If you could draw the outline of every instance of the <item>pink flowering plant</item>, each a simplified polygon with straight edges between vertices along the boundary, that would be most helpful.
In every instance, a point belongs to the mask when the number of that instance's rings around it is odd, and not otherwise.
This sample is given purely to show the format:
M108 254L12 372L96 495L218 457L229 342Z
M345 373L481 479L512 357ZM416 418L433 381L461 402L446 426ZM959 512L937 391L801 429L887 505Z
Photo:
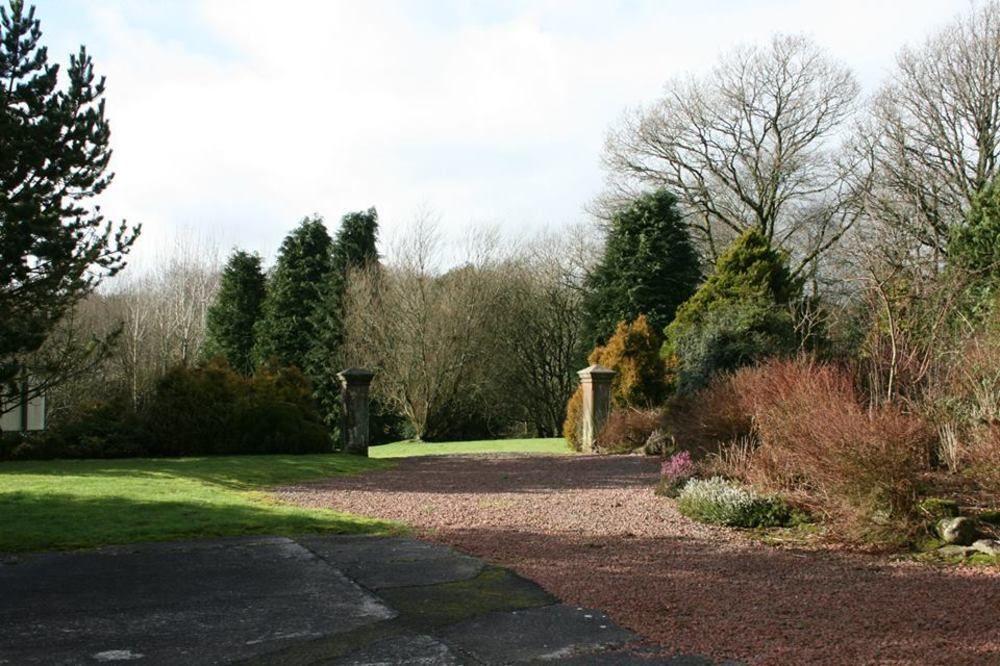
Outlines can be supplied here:
M695 475L695 466L689 451L681 451L662 461L660 480L657 490L657 494L676 497L686 482Z

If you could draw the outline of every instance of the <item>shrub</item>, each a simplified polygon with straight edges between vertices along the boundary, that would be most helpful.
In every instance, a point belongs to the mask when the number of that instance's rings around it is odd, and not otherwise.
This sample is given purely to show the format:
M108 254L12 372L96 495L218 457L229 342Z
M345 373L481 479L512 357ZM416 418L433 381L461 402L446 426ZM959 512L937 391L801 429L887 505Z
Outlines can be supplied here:
M214 362L202 367L173 369L160 381L143 413L151 453L164 456L252 453L296 453L332 451L328 433L315 407L309 382L298 369L266 364L253 378L245 379L223 363Z
M794 361L776 360L737 372L731 380L752 416L759 445L753 455L747 477L755 486L770 490L799 490L812 498L819 508L871 536L885 527L901 526L912 518L921 474L926 471L932 434L924 420L893 405L867 406L855 388L851 375L842 367L802 359Z
M231 369L219 358L202 367L192 368L179 366L170 370L160 379L142 413L143 423L147 432L149 452L154 455L169 456L233 453L235 434L231 428L241 418L234 412L242 406L245 412L249 396L249 381Z
M573 450L578 452L582 450L581 430L582 426L583 392L582 387L578 387L569 399L566 409L566 415L563 426L563 435L569 447Z
M753 428L752 413L735 386L730 375L722 375L713 379L708 386L695 394L675 396L667 405L667 426L678 445L692 453L698 461L718 452L721 447L737 439L750 436Z
M78 406L72 419L59 422L43 432L17 433L7 433L4 437L5 445L0 450L0 459L21 460L43 460L61 458L117 458L141 455L144 451L141 424L126 400L107 400L88 400Z
M786 526L792 522L793 513L787 503L777 497L766 497L759 495L751 489L742 487L720 477L713 477L705 480L697 479L690 479L681 490L678 499L678 507L683 515L702 522L727 526L748 528Z
M595 451L599 453L610 454L630 453L643 448L652 434L661 428L662 420L662 414L657 410L648 409L644 410L626 408L613 410L609 416L604 426L595 438L594 445Z
M631 323L620 322L606 345L596 347L589 356L589 363L602 365L616 372L612 385L612 398L615 405L622 408L633 407L641 408L661 404L666 394L665 368L659 353L662 341L660 336L643 315L641 315Z
M1000 493L1000 424L994 423L977 428L973 431L964 451L967 475L984 489L992 493Z
M702 388L717 374L751 364L759 359L792 353L797 347L794 323L790 310L761 299L721 303L712 306L703 316L697 325L678 329L673 336L671 348L675 357L673 368L677 391L683 394Z
M924 419L892 405L869 406L859 393L849 372L843 367L802 358L795 360L773 360L714 379L706 389L671 406L669 424L680 446L709 454L703 468L710 472L737 478L766 493L794 494L807 506L828 516L844 528L843 534L871 540L908 532L914 525L922 474L928 469L928 452L934 436Z
M695 466L689 451L681 451L664 460L661 466L660 479L655 494L672 497L676 497L681 489L694 474Z
M788 307L799 294L799 286L790 275L787 256L773 247L760 230L750 229L737 239L719 259L714 272L695 294L678 309L675 318L666 329L666 339L660 353L675 374L676 388L682 392L690 392L703 387L715 373L736 368L767 356L791 352L795 347L794 322Z
M105 458L149 455L164 456L271 453L312 453L332 450L329 435L312 402L310 385L301 372L293 368L263 367L254 378L244 378L220 360L196 368L178 367L167 372L141 410L136 412L124 401L94 402L75 416L46 432L7 441L0 449L0 457L16 459L82 458Z

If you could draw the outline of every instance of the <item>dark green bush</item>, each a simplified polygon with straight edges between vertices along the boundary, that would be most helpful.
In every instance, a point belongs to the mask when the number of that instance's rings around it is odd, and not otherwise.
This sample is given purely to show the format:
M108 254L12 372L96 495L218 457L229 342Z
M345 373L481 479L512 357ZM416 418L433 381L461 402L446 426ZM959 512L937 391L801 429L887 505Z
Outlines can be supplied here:
M39 460L61 458L116 458L137 456L145 453L139 419L124 400L111 400L89 401L80 405L73 417L43 432L15 433L5 433L0 448L0 459L17 460Z
M678 309L675 318L665 330L666 337L661 352L678 390L687 393L704 387L713 375L749 364L766 357L788 353L796 348L795 328L790 306L799 296L800 288L789 272L787 254L772 247L768 239L758 229L751 229L738 238L719 259L714 272L689 300Z
M720 302L712 306L704 315L698 325L682 329L674 336L672 348L675 354L676 387L680 393L687 394L706 386L713 377L723 372L730 371L770 356L789 354L795 350L797 345L794 323L790 311L761 299L745 301Z
M150 454L167 456L251 453L305 453L329 451L332 447L328 433L313 402L309 383L301 372L294 368L262 367L254 377L246 379L224 364L213 362L203 367L173 369L161 380L143 411L143 423L148 437Z
M296 368L262 367L252 379L241 376L220 359L203 366L173 368L161 379L146 404L137 413L126 401L116 400L92 403L64 422L43 433L5 435L0 446L0 459L105 458L144 456L193 456L223 454L313 453L332 451L330 436L313 403L310 384Z

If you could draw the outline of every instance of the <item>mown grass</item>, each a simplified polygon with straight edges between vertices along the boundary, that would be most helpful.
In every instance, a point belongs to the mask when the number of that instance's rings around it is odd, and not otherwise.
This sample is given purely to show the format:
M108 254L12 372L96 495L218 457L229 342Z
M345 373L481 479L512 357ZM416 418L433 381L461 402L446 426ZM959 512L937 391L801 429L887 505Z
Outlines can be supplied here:
M534 439L514 439L450 442L426 442L407 440L384 445L369 447L370 458L392 458L443 455L467 455L505 453L516 454L533 454L566 455L573 454L563 438L538 438Z
M354 474L387 467L392 463L341 454L275 455L171 459L75 460L0 463L0 553L89 547L144 541L266 534L285 535L308 533L373 533L393 531L398 528L385 522L323 509L310 509L281 504L262 491L268 487L344 474Z

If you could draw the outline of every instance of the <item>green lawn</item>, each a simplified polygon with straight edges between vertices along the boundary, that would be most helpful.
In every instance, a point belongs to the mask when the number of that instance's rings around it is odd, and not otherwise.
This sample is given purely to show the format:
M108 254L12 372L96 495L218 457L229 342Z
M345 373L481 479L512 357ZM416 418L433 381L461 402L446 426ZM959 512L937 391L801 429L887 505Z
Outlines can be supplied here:
M369 456L373 458L391 458L438 455L482 454L501 453L520 453L562 455L568 455L573 453L563 438L550 438L546 439L515 439L434 443L414 441L403 441L369 448Z
M279 504L260 491L271 486L387 467L392 463L339 454L317 455L281 455L170 459L90 460L27 462L0 462L0 552L75 548L140 541L262 534L285 535L322 532L348 533L393 531L395 527L387 523L327 510L306 509Z

